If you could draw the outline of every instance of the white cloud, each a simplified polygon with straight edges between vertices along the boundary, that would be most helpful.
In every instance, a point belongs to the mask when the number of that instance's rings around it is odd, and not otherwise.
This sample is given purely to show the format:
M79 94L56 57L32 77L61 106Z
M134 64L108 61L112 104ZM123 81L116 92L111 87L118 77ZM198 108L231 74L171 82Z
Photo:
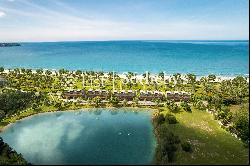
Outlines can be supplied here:
M49 3L56 3L53 5L61 8L56 10L49 7L37 4L32 1L24 0L19 1L19 6L26 6L23 8L13 8L11 6L0 6L0 18L6 15L3 11L5 11L11 20L4 20L7 22L0 22L0 36L2 41L44 41L89 40L109 40L150 39L171 39L175 40L182 39L191 39L195 40L206 39L245 39L249 34L249 23L239 24L231 24L231 22L222 22L203 20L195 15L186 18L171 20L152 21L148 19L147 20L136 22L132 20L118 20L108 17L97 17L100 16L84 11L78 10L60 1L52 1Z
M0 11L0 18L5 16L7 14L4 12Z

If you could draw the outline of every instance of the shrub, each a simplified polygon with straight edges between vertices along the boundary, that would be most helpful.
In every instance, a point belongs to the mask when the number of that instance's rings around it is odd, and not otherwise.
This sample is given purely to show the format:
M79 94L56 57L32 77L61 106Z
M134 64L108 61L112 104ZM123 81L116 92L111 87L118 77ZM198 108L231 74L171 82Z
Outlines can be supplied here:
M165 119L163 115L161 114L159 114L155 116L153 120L156 125L157 126L163 123L164 123Z
M171 124L175 124L178 123L178 122L175 116L171 114L166 114L165 119L167 122L167 123Z
M202 101L198 101L195 106L197 109L204 111L206 110L206 107Z
M181 106L184 110L188 112L192 112L190 105L186 102L182 102L181 105Z
M249 107L247 106L248 107L244 107L237 111L236 112L233 117L233 125L231 129L236 135L244 141L244 142L249 143Z
M182 150L186 152L191 152L192 150L191 144L189 142L185 142L181 144Z
M156 129L158 145L156 149L156 164L162 164L164 165L175 160L175 154L178 148L178 146L177 146L180 142L180 140L178 136L174 135L174 133L169 130L166 125L159 125Z
M167 108L172 112L176 113L180 111L180 107L178 107L178 105L173 101L169 100L166 104Z
M112 106L117 107L119 103L119 99L116 97L111 97L109 101L110 104L112 104Z
M158 112L163 112L165 110L162 108L157 109L160 111Z
M0 136L0 165L28 165L26 164L30 165L30 163L29 163L23 158L22 154L19 154L10 147L7 143L3 142L3 140Z

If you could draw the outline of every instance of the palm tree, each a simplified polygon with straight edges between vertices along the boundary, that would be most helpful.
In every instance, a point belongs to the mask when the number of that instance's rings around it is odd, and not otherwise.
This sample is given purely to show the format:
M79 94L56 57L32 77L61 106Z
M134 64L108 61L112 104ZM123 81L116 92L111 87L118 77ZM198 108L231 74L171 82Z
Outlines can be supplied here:
M143 76L146 80L146 84L147 84L151 81L150 76L150 72L147 72L143 74Z
M37 74L41 75L43 73L43 69L37 69L36 72Z
M19 68L15 68L14 71L16 74L20 74L20 72Z
M123 106L126 107L128 103L128 102L125 98L123 101Z
M79 76L82 74L82 71L80 70L78 70L74 73Z
M214 81L216 80L216 76L213 74L209 75L208 76L208 80L209 82Z
M51 75L53 73L49 70L46 70L45 73L47 75Z
M0 67L0 72L1 74L4 70L4 67Z
M108 72L108 79L111 80L112 80L113 72Z
M65 69L61 68L63 69L59 69L59 73L60 75L65 74Z
M21 72L24 74L26 71L24 68L21 68Z
M131 91L131 89L133 85L130 80L127 84L128 87Z
M30 69L26 69L26 72L29 77L32 73L32 70Z
M133 77L131 76L134 76L134 73L132 72L128 72L126 75L126 76L129 80Z
M202 87L203 85L203 89L206 93L207 96L209 92L210 93L212 91L212 87L207 78L206 77L202 77L200 80Z
M157 75L163 79L164 77L164 72L161 72Z
M97 97L93 98L93 102L94 102L96 107L99 107L101 103L101 99L98 95Z
M111 97L109 100L109 102L111 105L116 107L118 105L119 101L120 100L116 97Z
M178 91L180 87L183 82L183 78L182 80L181 75L180 73L175 73L177 74L173 74L174 79L175 83L175 85L177 88Z
M194 94L195 90L196 76L197 75L191 74L187 74L186 77L188 81L188 83L192 85L192 91Z

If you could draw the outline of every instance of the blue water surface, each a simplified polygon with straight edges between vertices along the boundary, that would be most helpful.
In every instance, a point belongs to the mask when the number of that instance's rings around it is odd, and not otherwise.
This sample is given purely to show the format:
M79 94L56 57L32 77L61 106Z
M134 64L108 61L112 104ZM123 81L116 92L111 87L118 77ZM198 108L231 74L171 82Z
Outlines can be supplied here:
M193 41L188 41L96 41L74 42L55 42L33 43L21 43L22 47L4 47L0 48L0 65L9 68L21 67L30 68L36 68L57 69L64 68L72 70L80 69L82 70L109 71L124 72L131 71L141 73L147 71L154 73L164 71L170 74L177 73L193 73L197 75L205 75L209 74L224 75L242 75L249 74L249 41Z
M134 110L125 109L91 109L88 111L79 111L63 112L49 113L38 115L32 117L15 123L0 134L4 141L6 142L19 153L23 155L26 160L33 164L61 164L65 165L72 164L99 164L113 164L152 164L156 143L151 122L151 111L145 110L145 111L133 109Z

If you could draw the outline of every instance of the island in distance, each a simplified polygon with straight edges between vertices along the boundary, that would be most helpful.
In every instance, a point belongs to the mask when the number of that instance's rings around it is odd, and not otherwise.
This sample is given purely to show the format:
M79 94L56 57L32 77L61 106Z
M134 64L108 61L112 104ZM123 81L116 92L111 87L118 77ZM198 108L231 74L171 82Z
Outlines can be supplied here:
M10 47L17 46L21 46L21 44L19 43L0 43L0 47Z

